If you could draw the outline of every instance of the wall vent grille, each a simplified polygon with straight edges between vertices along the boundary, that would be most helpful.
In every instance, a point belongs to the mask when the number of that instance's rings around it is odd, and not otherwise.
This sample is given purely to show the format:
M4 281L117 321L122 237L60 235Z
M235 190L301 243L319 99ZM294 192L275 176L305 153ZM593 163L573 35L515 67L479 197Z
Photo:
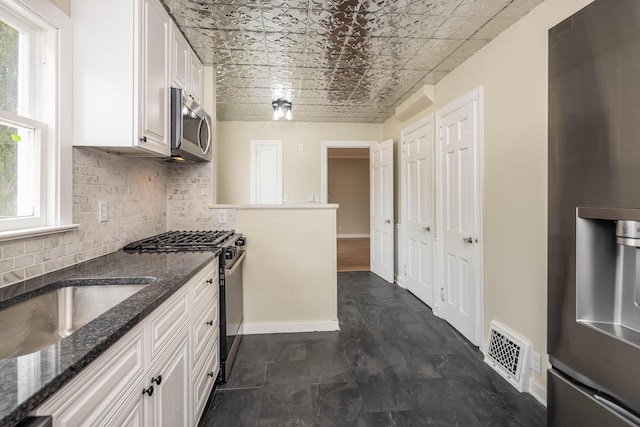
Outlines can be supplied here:
M527 361L529 360L529 352L530 346L528 342L497 322L492 320L490 330L488 348L485 358L485 362L491 366L502 376L521 392L525 390Z

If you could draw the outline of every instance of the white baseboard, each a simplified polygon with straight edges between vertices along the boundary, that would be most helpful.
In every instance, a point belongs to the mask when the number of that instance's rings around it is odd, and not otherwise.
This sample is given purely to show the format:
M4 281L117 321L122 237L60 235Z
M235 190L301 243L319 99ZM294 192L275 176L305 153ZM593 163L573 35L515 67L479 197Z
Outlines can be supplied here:
M261 334L284 333L314 332L323 331L340 331L338 320L334 321L315 322L277 323L263 323L243 324L243 334Z
M529 387L528 392L538 401L546 407L547 405L547 391L535 382L529 379Z
M370 234L337 234L337 238L370 238Z

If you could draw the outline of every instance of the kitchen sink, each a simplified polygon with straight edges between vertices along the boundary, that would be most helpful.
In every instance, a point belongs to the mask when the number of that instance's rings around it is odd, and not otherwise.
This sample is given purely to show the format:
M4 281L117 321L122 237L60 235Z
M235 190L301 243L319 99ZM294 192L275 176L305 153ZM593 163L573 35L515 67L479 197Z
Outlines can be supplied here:
M154 281L153 277L134 277L130 278L73 279L60 282L53 290L35 295L26 300L10 306L0 311L0 359L6 359L36 352L56 343L142 289Z

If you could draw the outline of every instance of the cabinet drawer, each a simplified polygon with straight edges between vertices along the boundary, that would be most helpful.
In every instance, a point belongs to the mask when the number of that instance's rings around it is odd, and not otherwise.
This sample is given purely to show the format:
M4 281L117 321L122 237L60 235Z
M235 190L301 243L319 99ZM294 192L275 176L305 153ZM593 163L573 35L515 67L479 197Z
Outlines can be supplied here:
M216 258L210 265L206 267L193 279L192 294L192 299L194 306L197 306L200 301L208 295L208 293L213 292L214 296L218 294L219 281L218 272L219 271L218 264L218 259Z
M208 353L205 353L199 362L194 367L194 375L192 379L193 388L192 392L193 400L193 404L194 424L197 424L205 407L211 391L215 383L218 373L219 366L218 339L218 332L216 328L215 334L212 339L212 343L207 345Z
M194 362L200 359L202 354L210 345L211 338L219 328L218 319L218 312L217 297L206 301L201 308L199 316L193 319L192 328L193 326L193 358Z
M36 415L53 415L53 427L96 426L102 424L111 415L111 410L123 397L128 394L145 370L144 361L144 328L140 325L129 333L110 349L95 361L59 392L37 409Z
M173 296L154 311L150 317L148 323L149 330L151 354L151 359L155 358L169 343L176 335L177 331L189 322L189 298L188 287L186 286L176 292Z

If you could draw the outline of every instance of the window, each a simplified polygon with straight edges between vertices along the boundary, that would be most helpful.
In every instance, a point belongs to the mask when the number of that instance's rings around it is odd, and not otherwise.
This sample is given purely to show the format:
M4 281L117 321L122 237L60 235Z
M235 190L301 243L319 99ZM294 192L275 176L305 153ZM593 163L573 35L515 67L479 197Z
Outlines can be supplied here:
M61 69L62 55L66 54L67 40L65 29L71 20L47 0L0 0L0 237L11 231L58 226L70 222L71 167L62 168L61 164L64 154L71 160L71 149L60 140L68 132L71 110L62 111L61 106L65 106L65 91L69 91L70 71Z

